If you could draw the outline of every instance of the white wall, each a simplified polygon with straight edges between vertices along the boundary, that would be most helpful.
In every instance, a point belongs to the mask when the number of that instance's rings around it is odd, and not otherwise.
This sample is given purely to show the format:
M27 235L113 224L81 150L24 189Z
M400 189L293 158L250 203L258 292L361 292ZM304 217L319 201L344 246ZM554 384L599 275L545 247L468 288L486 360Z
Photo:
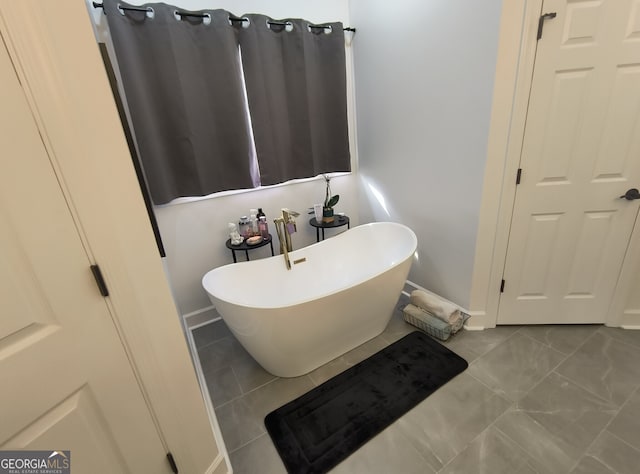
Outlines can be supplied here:
M261 207L266 214L274 241L276 255L279 251L278 240L273 227L273 220L284 206L303 214L298 220L298 232L293 235L293 245L295 249L315 242L315 230L308 225L307 208L323 200L325 191L324 180L320 179L248 191L191 202L156 206L156 216L167 255L165 266L179 312L184 315L212 305L201 285L201 278L210 269L232 262L231 252L224 245L228 237L227 222L237 222L240 216L249 214L249 209ZM188 10L224 8L236 15L248 13L260 13L276 18L303 18L316 23L340 21L349 26L348 4L346 0L170 0L166 2ZM355 172L350 175L334 177L331 184L333 193L342 195L335 212L343 212L350 216L353 226L358 224L358 206L357 181ZM96 32L103 39L108 33L101 11L88 6L97 25ZM355 145L355 130L353 124L353 107L349 108L352 163L352 170L357 170L357 159ZM351 49L347 43L347 68L348 100L353 101L352 85ZM250 259L270 255L269 246L250 251ZM244 260L244 255L238 254L238 261ZM247 278L260 278L265 276L255 275ZM142 1L129 1L134 4L142 4Z
M409 277L414 282L464 307L468 307L488 136L501 7L501 0L401 0L394 2L379 0L350 0L351 23L358 29L353 44L358 128L359 176L361 187L361 221L392 220L409 225L418 235L418 254Z

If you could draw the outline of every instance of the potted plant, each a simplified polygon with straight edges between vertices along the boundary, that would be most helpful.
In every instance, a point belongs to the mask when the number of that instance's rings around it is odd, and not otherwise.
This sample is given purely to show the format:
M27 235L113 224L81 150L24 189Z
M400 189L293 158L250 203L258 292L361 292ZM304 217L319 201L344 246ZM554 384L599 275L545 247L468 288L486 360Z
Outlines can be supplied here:
M339 199L339 195L332 195L330 185L330 177L323 174L326 184L326 188L325 199L323 205L323 217L322 219L323 223L330 223L334 221L334 211L333 207L338 203Z

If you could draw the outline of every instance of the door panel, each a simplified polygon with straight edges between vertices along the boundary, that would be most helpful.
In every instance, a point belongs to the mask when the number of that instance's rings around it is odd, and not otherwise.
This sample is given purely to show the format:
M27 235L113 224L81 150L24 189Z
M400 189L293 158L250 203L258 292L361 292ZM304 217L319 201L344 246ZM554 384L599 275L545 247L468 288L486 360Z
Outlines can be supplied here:
M581 119L587 106L586 98L592 79L592 69L582 69L580 70L560 71L555 75L548 114L549 120L543 125L545 141L531 142L531 153L538 153L541 158L538 177L540 185L569 185L574 165L573 160L577 152L576 148L576 138L580 132Z
M640 41L640 0L635 0L631 8L631 13L628 18L628 21L625 33L625 39L630 40L635 40Z
M600 20L602 16L602 0L596 0L594 1L580 1L572 3L568 3L565 16L566 20L566 26L563 30L562 41L562 46L593 46L597 41L598 33L601 29Z
M612 221L614 216L614 212L585 212L582 216L583 220L577 233L578 239L575 243L575 252L571 260L572 264L567 284L567 298L592 297L596 294L599 277L602 273L603 263L603 255L600 250L607 247L613 225Z
M546 0L542 12L557 12L557 18L546 20L537 51L521 158L522 180L517 187L504 275L505 285L500 301L498 324L574 323L591 323L604 322L623 261L640 203L618 198L630 188L640 188L640 38L637 19L640 15L640 0L601 1L597 0Z
M128 468L113 437L105 428L107 424L97 402L91 393L89 387L85 385L27 426L11 439L11 444L35 449L36 446L45 449L60 445L73 446L72 453L72 465L75 470L86 472L93 472L97 470L96 466L106 466L110 472L131 472ZM90 452L93 456L90 460L85 459ZM75 433L83 436L69 436Z
M72 472L137 473L145 472L170 473L164 447L104 300L98 293L89 268L90 263L25 97L0 36L0 151L0 293L2 309L0 320L0 379L3 383L0 393L0 449L71 450Z

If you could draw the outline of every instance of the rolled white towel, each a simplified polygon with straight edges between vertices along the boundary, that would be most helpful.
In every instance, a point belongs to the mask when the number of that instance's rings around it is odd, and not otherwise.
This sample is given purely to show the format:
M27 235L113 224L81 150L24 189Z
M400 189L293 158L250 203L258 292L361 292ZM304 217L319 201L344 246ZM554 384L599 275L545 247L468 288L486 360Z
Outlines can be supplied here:
M450 324L457 326L462 318L458 307L452 304L442 300L433 295L421 290L414 290L410 296L410 303L427 311L438 318Z

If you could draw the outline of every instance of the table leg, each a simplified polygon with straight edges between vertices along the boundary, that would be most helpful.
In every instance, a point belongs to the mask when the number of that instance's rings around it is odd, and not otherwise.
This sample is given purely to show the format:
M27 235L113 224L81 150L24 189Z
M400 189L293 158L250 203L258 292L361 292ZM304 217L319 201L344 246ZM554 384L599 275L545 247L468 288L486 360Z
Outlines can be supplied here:
M318 243L320 241L319 234L320 229L317 226L316 229L316 239Z
M245 250L246 260L249 261L249 257L248 250Z
M270 241L270 245L272 256L276 255L274 254L273 241Z
M322 240L325 240L325 230L326 229L322 228Z
M233 261L235 263L237 263L237 260L235 250L232 249Z

